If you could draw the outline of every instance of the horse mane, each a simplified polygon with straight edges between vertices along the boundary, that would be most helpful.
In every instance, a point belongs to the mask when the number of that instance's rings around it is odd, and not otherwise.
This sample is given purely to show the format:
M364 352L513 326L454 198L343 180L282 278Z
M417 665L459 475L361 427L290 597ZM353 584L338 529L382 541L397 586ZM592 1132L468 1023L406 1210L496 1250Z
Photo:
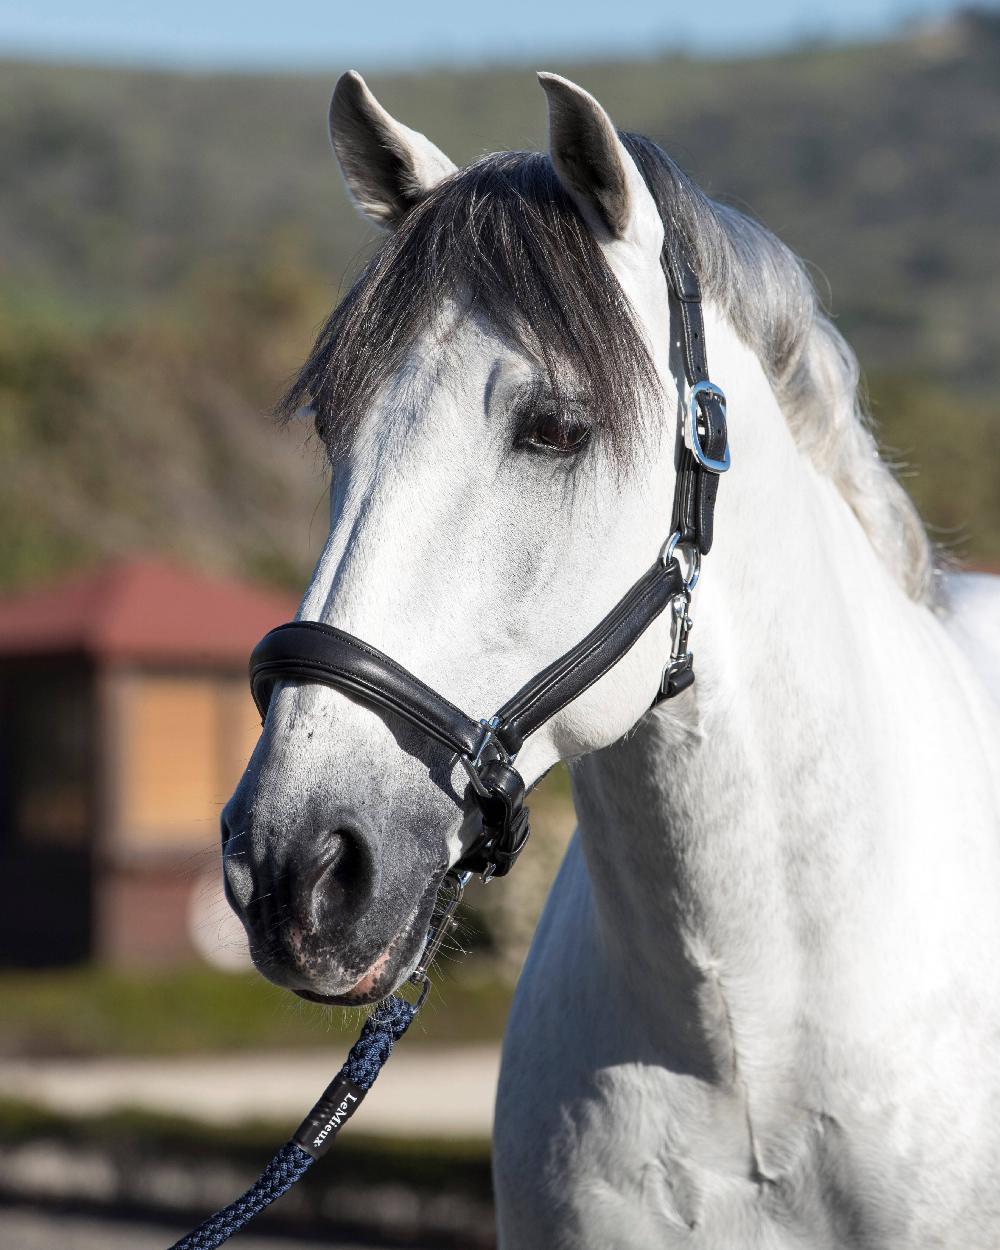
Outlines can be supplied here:
M641 135L620 135L650 188L667 230L680 231L690 244L705 296L719 305L742 340L758 357L796 441L820 472L830 477L859 520L876 552L910 597L919 602L930 601L935 590L933 549L914 505L879 452L860 393L860 370L855 354L824 311L815 288L801 260L774 235L755 220L706 196L656 144Z
M615 459L625 462L636 444L636 432L655 373L629 306L594 237L560 183L545 153L512 152L487 155L441 182L390 234L323 327L307 361L277 409L286 420L308 405L331 455L341 451L379 390L395 374L445 301L458 299L514 345L540 361L556 397L565 389L568 364ZM706 298L719 304L742 340L759 358L797 443L846 499L884 563L913 600L928 601L934 585L932 549L916 509L879 454L859 392L859 367L854 353L825 313L803 263L759 222L706 196L655 143L641 135L620 135L649 186L668 231L680 231L689 243Z

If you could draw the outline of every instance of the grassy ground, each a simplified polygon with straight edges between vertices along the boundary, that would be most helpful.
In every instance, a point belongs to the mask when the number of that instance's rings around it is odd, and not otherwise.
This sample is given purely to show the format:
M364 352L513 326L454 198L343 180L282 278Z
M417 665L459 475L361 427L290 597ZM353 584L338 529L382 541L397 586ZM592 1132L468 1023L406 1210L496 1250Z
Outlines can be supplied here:
M86 968L59 972L0 973L0 1055L163 1055L243 1049L323 1047L356 1035L360 1013L310 1005L269 984L256 974L232 976L197 967L152 973L128 973ZM410 1044L482 1041L500 1037L510 999L510 988L489 977L479 976L471 965L450 979L438 980L413 1032Z

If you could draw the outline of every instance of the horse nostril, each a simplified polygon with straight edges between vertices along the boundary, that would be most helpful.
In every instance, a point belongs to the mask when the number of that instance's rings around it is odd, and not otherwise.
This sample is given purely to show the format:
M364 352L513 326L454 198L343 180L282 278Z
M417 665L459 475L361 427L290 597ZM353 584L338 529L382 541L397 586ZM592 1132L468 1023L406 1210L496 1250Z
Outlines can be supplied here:
M354 828L342 827L330 832L314 867L303 882L305 899L317 925L323 927L333 924L342 924L365 909L373 892L374 868L371 855L360 832Z
M310 871L305 874L303 882L304 891L309 895L314 894L321 886L324 878L329 874L334 874L342 861L351 854L350 843L356 836L351 830L337 829L327 835L323 849L319 852L316 862Z

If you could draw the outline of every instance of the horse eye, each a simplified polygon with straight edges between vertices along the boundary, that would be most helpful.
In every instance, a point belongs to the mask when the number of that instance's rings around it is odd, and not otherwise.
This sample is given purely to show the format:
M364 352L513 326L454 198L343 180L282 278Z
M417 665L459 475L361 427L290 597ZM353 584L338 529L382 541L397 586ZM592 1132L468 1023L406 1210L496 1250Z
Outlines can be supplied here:
M529 446L541 450L568 453L579 450L586 442L590 433L589 425L581 418L556 410L550 410L535 414L522 440Z

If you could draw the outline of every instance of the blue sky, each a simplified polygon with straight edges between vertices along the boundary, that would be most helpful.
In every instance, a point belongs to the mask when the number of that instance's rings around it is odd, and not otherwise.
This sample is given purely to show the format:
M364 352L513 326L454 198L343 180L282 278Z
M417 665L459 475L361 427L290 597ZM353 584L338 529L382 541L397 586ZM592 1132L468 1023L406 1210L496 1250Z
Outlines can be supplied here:
M793 0L702 0L701 4L668 5L650 0L496 0L492 3L477 0L379 0L365 4L326 0L242 0L0 0L0 53L191 67L272 68L338 68L351 63L361 68L506 60L538 60L546 55L584 56L644 54L674 47L693 51L748 52L812 38L846 39L876 35L908 21L942 15L954 7L952 0Z

